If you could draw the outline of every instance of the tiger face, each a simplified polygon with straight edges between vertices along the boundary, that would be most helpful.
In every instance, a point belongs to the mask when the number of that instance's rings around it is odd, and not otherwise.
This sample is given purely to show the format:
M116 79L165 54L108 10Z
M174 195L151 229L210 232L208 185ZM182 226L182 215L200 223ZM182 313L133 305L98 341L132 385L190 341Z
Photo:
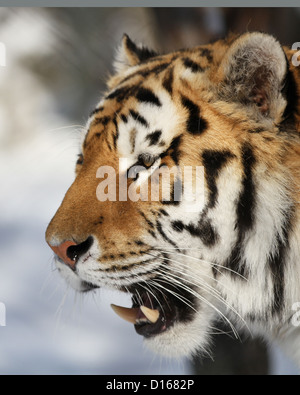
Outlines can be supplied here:
M137 333L143 336L148 346L158 352L171 356L190 355L207 347L214 319L221 318L230 324L233 330L251 325L273 334L287 318L291 295L297 295L296 284L285 287L286 276L291 275L293 266L300 273L295 261L299 254L299 216L296 203L299 198L299 170L300 140L297 128L299 113L297 74L291 63L292 53L283 49L273 37L260 33L248 33L211 44L163 55L137 45L125 35L115 63L116 74L109 79L107 92L90 116L76 168L76 177L46 232L46 240L54 252L56 265L64 278L76 289L83 292L100 287L110 287L132 294L132 308L112 306L119 315L134 324Z

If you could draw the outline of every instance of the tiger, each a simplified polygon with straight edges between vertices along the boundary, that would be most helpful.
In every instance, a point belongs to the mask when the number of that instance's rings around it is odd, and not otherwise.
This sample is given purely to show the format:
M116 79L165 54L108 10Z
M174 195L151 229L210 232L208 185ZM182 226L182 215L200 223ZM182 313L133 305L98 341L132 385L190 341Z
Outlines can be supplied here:
M295 61L296 51L282 45L275 37L267 33L254 31L237 35L231 34L212 43L162 54L134 41L125 33L117 51L105 93L88 118L76 167L76 176L46 231L46 241L53 251L56 267L66 281L77 291L86 292L101 288L112 288L130 295L133 307L112 305L113 310L122 318L130 322L149 348L155 352L171 357L189 357L209 351L215 323L220 320L228 324L234 334L249 333L279 345L300 366L300 324L299 320L300 290L300 73ZM183 176L186 168L193 168L188 182ZM149 191L153 184L158 188L154 199ZM126 194L131 190L136 192L130 200ZM163 175L174 168L168 179ZM189 200L182 197L185 192Z

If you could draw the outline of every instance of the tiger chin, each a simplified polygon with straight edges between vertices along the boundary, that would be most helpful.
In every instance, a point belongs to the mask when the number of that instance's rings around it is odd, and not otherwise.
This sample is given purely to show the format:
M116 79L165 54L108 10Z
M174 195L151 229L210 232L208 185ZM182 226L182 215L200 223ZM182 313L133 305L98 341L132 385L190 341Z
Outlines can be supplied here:
M162 55L135 43L125 34L114 64L115 73L108 79L106 92L89 117L76 167L76 177L46 231L46 241L55 253L55 262L63 277L77 290L83 292L102 287L114 288L132 294L132 307L112 306L116 313L133 324L137 333L143 336L147 345L157 352L172 356L190 356L201 350L204 354L208 349L215 321L220 319L230 325L234 333L241 331L260 335L281 345L300 366L300 333L295 306L299 305L300 295L300 71L293 63L296 53L283 46L269 34L253 32L227 38L210 44ZM202 168L198 190L182 176L186 168ZM190 197L189 201L174 196L177 190ZM154 200L149 192L155 183L158 192ZM168 181L162 175L171 169L175 169ZM133 198L129 199L126 193L133 192ZM198 178L192 172L191 180Z

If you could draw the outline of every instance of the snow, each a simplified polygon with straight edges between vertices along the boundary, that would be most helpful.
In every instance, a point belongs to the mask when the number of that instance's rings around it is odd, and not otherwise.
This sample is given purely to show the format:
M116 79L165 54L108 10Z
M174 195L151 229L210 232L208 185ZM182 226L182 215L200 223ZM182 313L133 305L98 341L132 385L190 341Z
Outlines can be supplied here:
M110 303L131 304L128 298L116 292L102 290L82 295L68 288L55 269L52 260L52 253L44 239L45 229L73 178L74 163L78 147L69 140L69 133L58 133L43 132L24 145L8 152L1 152L0 165L1 194L0 199L1 215L0 234L1 266L0 289L0 301L5 303L7 312L6 327L0 327L0 374L175 374L183 374L188 372L188 365L184 362L171 361L155 356L149 351L144 350L141 338L137 335L131 325L119 319L109 307Z

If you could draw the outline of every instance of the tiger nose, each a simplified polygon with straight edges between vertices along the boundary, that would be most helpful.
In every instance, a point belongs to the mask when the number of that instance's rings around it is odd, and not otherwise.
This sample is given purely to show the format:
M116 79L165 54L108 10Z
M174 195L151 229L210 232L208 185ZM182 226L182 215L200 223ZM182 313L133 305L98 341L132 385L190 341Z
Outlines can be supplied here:
M63 242L58 246L54 246L49 243L49 245L54 252L63 262L74 270L77 262L81 256L85 254L89 250L93 243L93 239L90 235L84 242L78 244L73 241L68 240Z

